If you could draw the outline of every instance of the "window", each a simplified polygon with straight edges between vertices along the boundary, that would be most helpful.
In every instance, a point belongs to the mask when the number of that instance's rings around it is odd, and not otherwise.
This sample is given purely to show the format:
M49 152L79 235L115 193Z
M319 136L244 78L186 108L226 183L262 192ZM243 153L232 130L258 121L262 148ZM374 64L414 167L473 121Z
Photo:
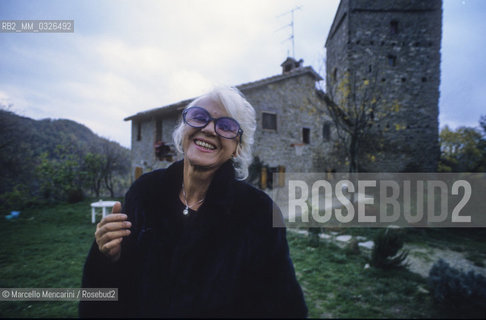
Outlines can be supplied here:
M399 30L398 25L398 21L394 20L393 19L390 23L390 32L393 34L398 34Z
M333 72L332 77L334 81L337 79L337 68L334 68Z
M161 141L162 139L162 120L161 118L157 118L156 121L155 126L156 124L155 133L155 142Z
M323 126L323 140L325 141L329 141L330 139L330 133L331 129L330 124L329 122L325 122Z
M137 141L140 141L142 138L142 126L141 122L137 122Z
M310 129L308 128L303 128L303 132L302 130L303 136L303 143L305 144L309 144L310 142Z
M388 62L389 66L396 66L396 58L397 60L396 56L393 55L389 55L388 58Z
M277 118L276 114L272 113L262 112L262 129L273 130L277 131Z

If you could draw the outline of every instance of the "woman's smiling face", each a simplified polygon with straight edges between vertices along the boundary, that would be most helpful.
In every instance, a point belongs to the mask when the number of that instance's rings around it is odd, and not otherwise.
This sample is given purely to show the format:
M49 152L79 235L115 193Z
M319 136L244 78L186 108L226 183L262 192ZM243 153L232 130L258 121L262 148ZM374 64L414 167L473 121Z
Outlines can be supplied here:
M235 154L237 146L238 139L227 139L220 136L214 131L214 122L210 121L204 128L194 128L186 124L184 130L182 145L185 157L189 162L190 165L209 169L218 168ZM205 97L196 101L195 105L208 111L212 118L228 117L230 116L222 105L218 102L214 101L209 98Z

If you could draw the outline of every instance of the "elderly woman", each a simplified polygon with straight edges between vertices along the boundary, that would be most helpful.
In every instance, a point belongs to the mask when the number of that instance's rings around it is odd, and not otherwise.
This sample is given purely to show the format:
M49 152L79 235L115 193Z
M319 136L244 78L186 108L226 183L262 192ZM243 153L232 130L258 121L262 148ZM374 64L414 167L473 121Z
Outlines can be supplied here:
M175 144L185 158L167 168L148 173L136 180L127 193L123 210L118 202L111 213L99 223L95 234L96 240L91 249L85 264L82 282L83 287L118 288L119 302L80 302L79 316L237 317L306 317L307 310L301 289L296 279L286 239L285 228L273 227L274 219L282 219L280 212L271 199L263 192L241 181L247 177L256 122L254 109L235 88L217 88L191 102L182 113L182 121L173 134Z

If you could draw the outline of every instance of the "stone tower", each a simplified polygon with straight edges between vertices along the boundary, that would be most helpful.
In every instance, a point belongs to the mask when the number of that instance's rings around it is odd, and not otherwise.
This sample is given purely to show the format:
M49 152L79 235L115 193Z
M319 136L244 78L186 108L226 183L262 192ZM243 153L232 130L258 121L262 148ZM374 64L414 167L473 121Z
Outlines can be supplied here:
M410 172L432 172L436 170L439 156L438 133L438 109L440 74L440 56L442 25L442 0L341 0L326 42L326 92L339 105L361 105L374 101L375 105L370 113L371 120L370 130L381 139L375 156L360 156L358 169L367 171Z

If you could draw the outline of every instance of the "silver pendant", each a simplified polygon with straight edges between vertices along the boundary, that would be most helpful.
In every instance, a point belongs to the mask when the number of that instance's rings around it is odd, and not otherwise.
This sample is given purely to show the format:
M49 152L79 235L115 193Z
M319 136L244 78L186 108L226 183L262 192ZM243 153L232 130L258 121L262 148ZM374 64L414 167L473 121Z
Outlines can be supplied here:
M188 208L187 206L183 211L183 214L186 215L189 213Z

